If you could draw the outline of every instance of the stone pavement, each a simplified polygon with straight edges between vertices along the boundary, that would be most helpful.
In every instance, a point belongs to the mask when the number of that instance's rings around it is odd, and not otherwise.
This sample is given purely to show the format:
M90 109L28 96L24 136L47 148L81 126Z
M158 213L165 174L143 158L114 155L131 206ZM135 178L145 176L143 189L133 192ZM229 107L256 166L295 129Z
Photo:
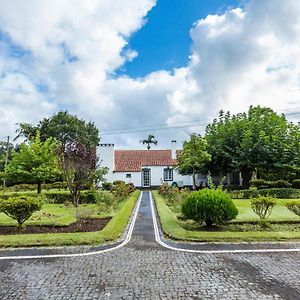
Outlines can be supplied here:
M258 299L300 299L300 252L288 253L198 254L172 251L164 248L155 242L149 199L149 193L144 193L131 240L126 246L112 252L82 257L15 260L0 260L0 299Z

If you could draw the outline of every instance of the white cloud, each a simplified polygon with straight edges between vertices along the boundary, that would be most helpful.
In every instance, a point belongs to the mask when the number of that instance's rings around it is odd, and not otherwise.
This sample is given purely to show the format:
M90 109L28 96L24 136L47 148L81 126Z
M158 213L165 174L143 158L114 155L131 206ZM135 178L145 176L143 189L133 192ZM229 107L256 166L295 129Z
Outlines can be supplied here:
M34 0L1 0L0 29L14 43L26 51L24 55L12 56L7 41L0 43L0 76L1 112L0 134L4 134L15 122L34 121L61 108L66 108L82 117L94 120L101 130L138 127L142 129L152 124L168 124L173 127L175 122L198 120L209 120L217 115L220 109L236 112L247 110L249 104L269 106L277 110L300 106L300 4L298 0L252 0L243 8L229 10L222 15L212 15L196 22L191 30L192 50L189 63L186 67L168 72L162 70L138 79L126 77L115 78L114 72L128 60L133 60L138 54L135 49L123 51L132 33L144 26L146 13L155 5L155 0L46 0L42 1ZM203 126L175 130L143 132L118 136L103 136L103 141L136 146L137 141L149 133L154 133L162 146L167 145L171 139L176 138L180 141L185 138L188 132L195 130L203 130Z

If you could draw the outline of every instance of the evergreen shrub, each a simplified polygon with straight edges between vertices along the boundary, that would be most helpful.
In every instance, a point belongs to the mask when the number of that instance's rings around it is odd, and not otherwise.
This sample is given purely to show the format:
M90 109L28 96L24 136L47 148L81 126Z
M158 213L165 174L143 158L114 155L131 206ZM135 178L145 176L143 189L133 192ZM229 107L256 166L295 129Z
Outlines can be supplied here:
M238 211L229 194L225 192L220 189L203 189L196 192L193 192L190 194L182 205L182 212L185 217L193 220L197 222L201 223L205 222L206 226L210 227L214 224L220 225L236 217L238 213Z

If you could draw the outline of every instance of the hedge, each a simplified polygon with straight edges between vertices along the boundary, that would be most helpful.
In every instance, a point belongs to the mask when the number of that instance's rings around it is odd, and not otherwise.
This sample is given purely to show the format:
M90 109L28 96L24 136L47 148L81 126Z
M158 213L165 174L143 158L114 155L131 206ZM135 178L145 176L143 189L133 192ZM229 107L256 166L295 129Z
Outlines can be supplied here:
M0 199L7 199L13 197L24 196L35 197L39 197L42 195L46 197L45 202L47 203L58 204L63 204L67 201L73 202L72 201L72 197L69 191L46 191L41 194L37 194L36 192L18 192L0 193ZM80 203L91 204L96 203L97 201L97 197L96 193L92 190L85 190L81 192Z
M231 191L230 194L232 198L239 199L245 199L252 198L260 196L271 196L275 197L279 199L296 199L300 198L300 189L286 188L269 188L271 189L250 190L245 190Z

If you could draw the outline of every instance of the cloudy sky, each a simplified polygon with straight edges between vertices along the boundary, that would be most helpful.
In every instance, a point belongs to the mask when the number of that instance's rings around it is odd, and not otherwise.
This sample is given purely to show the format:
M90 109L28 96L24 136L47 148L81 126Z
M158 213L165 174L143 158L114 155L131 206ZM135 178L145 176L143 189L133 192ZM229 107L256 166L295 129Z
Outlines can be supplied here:
M0 141L7 135L14 136L17 122L37 123L43 117L50 116L59 110L66 110L87 120L93 120L100 129L103 142L114 142L118 148L140 148L139 140L153 133L159 141L158 148L168 147L171 139L184 140L190 132L203 133L205 126L215 117L221 109L235 113L247 110L250 104L270 107L279 112L287 113L288 118L293 121L300 121L300 1L296 0L202 0L42 0L0 0Z

